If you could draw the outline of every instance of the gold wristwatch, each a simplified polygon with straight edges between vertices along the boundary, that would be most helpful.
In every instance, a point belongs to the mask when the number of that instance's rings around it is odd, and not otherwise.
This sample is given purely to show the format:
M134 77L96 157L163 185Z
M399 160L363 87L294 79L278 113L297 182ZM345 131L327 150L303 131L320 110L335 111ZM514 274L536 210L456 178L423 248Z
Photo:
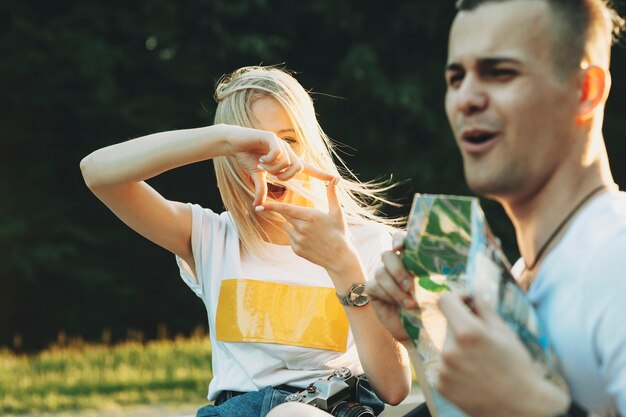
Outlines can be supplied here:
M352 286L346 295L342 296L336 293L340 303L345 306L351 306L360 307L365 305L369 303L369 298L365 290L365 284L361 283L357 283L352 285Z

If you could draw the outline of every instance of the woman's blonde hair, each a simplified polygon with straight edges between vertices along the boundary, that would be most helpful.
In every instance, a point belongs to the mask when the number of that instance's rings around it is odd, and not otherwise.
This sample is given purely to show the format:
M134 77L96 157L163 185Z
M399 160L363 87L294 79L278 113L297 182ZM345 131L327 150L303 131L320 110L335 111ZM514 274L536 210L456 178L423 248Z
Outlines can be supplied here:
M252 66L241 68L223 77L218 81L215 94L217 105L214 123L255 128L255 119L251 110L252 104L258 98L271 97L281 105L289 116L303 151L302 158L317 168L334 175L345 177L337 184L337 196L348 224L359 224L372 221L391 228L399 223L400 219L388 219L381 216L378 209L382 203L393 204L382 197L382 193L388 190L391 186L375 182L361 183L352 173L337 154L331 141L318 124L311 97L291 74L274 66ZM282 223L280 216L270 212L255 212L252 208L254 197L254 186L251 179L237 163L234 157L227 156L215 158L214 163L218 186L225 207L230 213L237 228L243 248L256 254L262 254L261 240L268 240L259 221L277 226ZM298 185L298 181L290 180L281 184L311 200L317 208L326 204L324 186L311 191L310 187ZM333 160L333 154L340 163L343 169L338 169Z

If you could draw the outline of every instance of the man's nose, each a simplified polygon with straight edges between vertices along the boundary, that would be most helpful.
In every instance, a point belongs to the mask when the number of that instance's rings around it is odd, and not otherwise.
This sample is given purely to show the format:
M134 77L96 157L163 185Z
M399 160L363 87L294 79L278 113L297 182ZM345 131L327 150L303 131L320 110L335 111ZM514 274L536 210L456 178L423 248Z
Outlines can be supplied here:
M456 94L456 103L457 109L465 115L469 115L483 111L487 108L488 102L488 95L479 79L476 76L468 74L463 80Z

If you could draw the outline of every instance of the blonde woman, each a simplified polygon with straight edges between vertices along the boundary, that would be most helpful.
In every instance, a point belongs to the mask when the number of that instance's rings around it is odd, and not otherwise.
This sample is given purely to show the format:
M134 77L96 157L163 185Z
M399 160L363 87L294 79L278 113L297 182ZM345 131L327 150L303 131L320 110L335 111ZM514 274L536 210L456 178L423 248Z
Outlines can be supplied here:
M370 305L356 305L351 301L379 262L381 253L390 246L389 234L373 209L363 204L377 199L377 190L348 177L343 179L333 161L331 143L317 123L311 97L289 73L274 67L244 67L221 79L216 90L217 110L213 126L152 134L97 150L83 159L81 168L86 184L98 198L132 229L176 255L183 280L206 305L210 332L213 372L207 397L216 404L199 409L197 416L265 416L270 409L282 402L289 393L303 389L320 378L328 377L336 368L347 367L355 375L366 373L373 390L383 402L396 404L406 397L410 388L410 373L406 353L379 323ZM225 213L218 213L207 208L166 199L144 181L171 169L207 159L213 159ZM362 379L362 390L367 391L367 379ZM370 405L377 409L377 399L372 397Z

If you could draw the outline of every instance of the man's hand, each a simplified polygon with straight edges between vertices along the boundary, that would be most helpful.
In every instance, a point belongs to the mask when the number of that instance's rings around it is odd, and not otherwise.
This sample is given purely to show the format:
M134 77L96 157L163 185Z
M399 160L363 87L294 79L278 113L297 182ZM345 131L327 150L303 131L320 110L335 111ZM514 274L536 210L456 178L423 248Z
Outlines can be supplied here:
M394 338L407 346L412 344L401 322L399 311L400 307L407 309L417 309L417 304L415 297L414 276L406 269L400 257L405 233L397 233L393 238L393 250L382 253L383 265L376 272L375 279L369 281L366 285L367 292L378 317Z
M540 369L516 335L487 303L479 299L474 299L474 313L458 295L448 293L442 295L439 301L439 307L448 320L448 333L442 353L442 361L436 388L445 397L454 403L471 416L538 416L553 417L565 411L569 402L568 395L544 378Z

